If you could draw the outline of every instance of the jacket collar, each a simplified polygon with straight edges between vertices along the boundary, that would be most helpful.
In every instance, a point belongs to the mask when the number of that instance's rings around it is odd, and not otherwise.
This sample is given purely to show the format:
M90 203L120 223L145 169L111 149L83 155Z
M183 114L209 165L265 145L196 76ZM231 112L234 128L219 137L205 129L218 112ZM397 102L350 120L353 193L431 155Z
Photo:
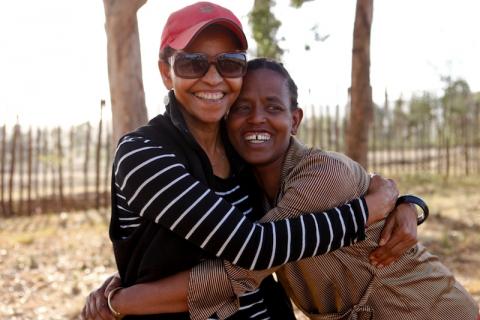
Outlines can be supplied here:
M173 90L170 90L168 94L168 102L165 107L166 109L164 116L168 117L172 122L174 126L182 132L191 136L190 131L189 131L182 113L180 109L181 108L180 104L176 99Z
M189 144L194 148L205 153L189 130L180 108L181 108L181 104L177 100L173 91L171 89L168 94L168 101L165 107L166 112L162 115L169 119L175 128L180 131L180 132ZM233 174L237 173L244 168L244 163L229 142L227 135L224 121L222 119L221 128L221 135L225 148L228 159L229 158ZM154 117L149 124L154 125L156 121Z
M290 143L282 166L281 173L280 181L286 181L287 177L296 166L304 157L308 153L310 149L299 141L299 140L292 136L290 139Z

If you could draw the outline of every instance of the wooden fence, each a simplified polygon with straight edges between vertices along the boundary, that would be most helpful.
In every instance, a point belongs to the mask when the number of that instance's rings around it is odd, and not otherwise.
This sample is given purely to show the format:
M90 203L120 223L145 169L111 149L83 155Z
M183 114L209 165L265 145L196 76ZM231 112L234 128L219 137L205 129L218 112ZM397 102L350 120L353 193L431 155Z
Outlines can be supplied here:
M7 216L52 212L61 212L65 211L107 207L110 202L109 196L112 152L111 131L109 127L104 128L102 121L97 125L86 123L66 129L60 127L54 128L24 128L18 124L9 128L4 124L0 129L0 215Z
M480 175L480 117L477 113L474 117L470 117L460 120L448 119L442 122L434 119L415 124L388 125L376 114L370 128L368 161L369 165L368 170L388 175L406 174L417 175L437 175L442 176L446 179L453 176L458 177L476 175ZM323 149L344 152L345 133L347 126L345 117L341 117L338 105L333 113L328 107L322 108L311 108L309 118L304 120L299 132L299 138L308 145L322 148Z
M109 206L111 164L113 151L110 126L101 121L96 124L86 123L68 128L40 128L24 127L19 124L10 127L6 125L0 126L0 216L7 216L104 208ZM426 175L440 175L446 178L457 176L480 175L480 117L463 122L458 125L448 124L450 135L445 130L447 124L432 120L414 126L410 125L396 126L387 125L377 116L370 130L369 170L392 176L399 174ZM307 144L325 149L343 152L346 121L341 115L338 107L334 110L316 107L312 109L308 118L304 119L298 136Z

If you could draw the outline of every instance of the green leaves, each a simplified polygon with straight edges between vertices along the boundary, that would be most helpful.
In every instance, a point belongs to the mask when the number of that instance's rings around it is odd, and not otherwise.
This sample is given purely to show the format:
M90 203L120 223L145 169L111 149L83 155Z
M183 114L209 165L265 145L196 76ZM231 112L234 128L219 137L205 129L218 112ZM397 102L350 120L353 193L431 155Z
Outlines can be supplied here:
M276 4L273 0L255 0L253 8L249 15L249 20L252 30L252 35L257 44L257 49L256 56L266 57L278 60L280 61L284 50L280 48L277 42L276 35L281 23L274 15L270 9Z

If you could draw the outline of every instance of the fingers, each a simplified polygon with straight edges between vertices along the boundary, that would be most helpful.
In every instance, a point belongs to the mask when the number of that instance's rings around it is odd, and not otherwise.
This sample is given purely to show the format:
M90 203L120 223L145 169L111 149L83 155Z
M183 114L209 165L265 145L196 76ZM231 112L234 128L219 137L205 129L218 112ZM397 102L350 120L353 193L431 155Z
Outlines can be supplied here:
M102 288L100 288L91 292L87 298L84 308L82 309L81 318L83 320L115 320L108 307L107 301L105 297L103 296L103 292Z
M415 244L415 242L411 243L403 242L399 243L391 248L381 247L378 248L372 252L371 257L373 256L376 258L371 258L371 264L379 268L383 267L388 266L397 260L409 249Z
M391 237L383 246L379 247L372 252L369 257L371 262L374 266L380 267L387 266L399 258L409 249L417 243L416 235L412 234L408 229L404 228L398 228L393 232Z
M119 277L117 276L113 276L110 280L110 281L106 287L104 291L104 295L107 299L109 293L114 289L121 286L121 281Z
M390 215L386 220L382 231L380 237L379 246L383 246L390 240L395 223L394 219L390 218L392 217Z
M97 294L95 298L95 308L96 314L99 319L106 320L108 319L108 314L106 314L106 310L104 310L107 306L107 302L105 298L101 294Z

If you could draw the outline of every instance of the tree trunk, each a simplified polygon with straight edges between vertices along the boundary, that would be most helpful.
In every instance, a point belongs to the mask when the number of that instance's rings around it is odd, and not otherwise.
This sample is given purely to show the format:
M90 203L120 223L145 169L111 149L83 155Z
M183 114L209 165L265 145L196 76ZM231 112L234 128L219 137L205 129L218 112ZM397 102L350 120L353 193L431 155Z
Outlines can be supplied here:
M346 154L366 168L368 164L367 160L368 144L368 129L372 119L372 92L370 84L369 72L370 68L370 37L373 12L373 0L357 0L355 21L353 38L352 61L351 107L350 113L349 126L347 132Z
M104 0L104 4L106 19L107 48L108 62L108 70L112 110L113 138L116 141L125 133L145 124L148 120L143 86L141 64L140 47L137 18L136 14L139 8L146 3L147 0Z

